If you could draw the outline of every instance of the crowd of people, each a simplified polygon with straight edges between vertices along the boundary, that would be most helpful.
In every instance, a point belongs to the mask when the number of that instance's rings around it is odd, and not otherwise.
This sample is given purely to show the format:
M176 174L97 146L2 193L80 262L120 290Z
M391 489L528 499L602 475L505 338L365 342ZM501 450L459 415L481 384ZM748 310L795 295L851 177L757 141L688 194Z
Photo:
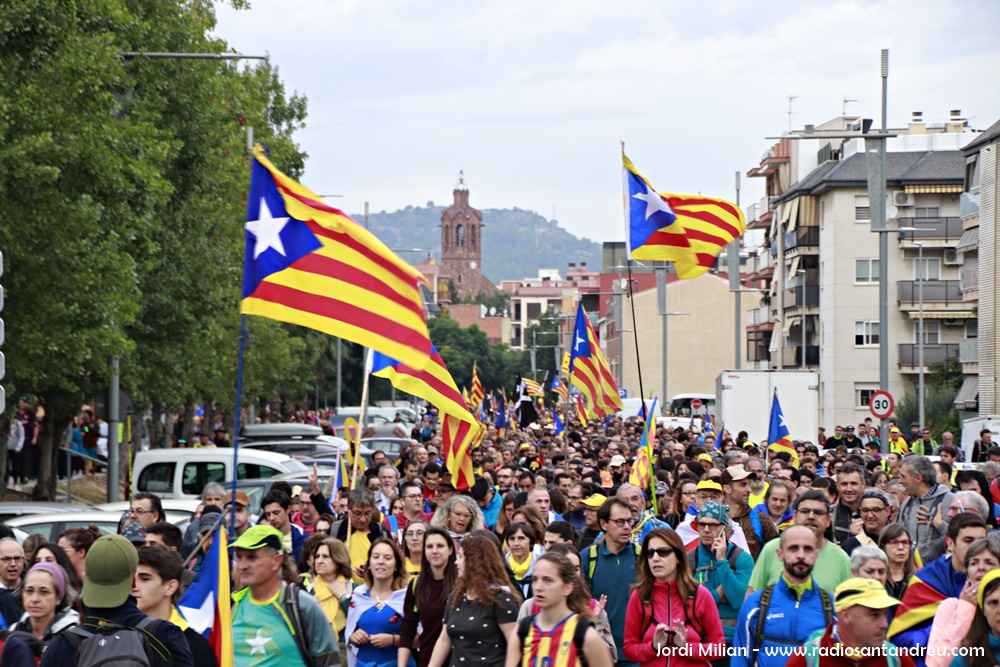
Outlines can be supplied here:
M414 430L411 442L394 462L378 451L354 488L338 488L327 497L316 469L302 489L276 480L255 507L244 491L231 492L218 483L205 486L201 511L185 533L167 521L158 497L137 493L117 535L99 536L93 529L71 528L53 545L34 535L22 545L10 537L0 538L0 613L8 629L0 662L7 667L88 663L91 639L121 628L140 629L149 665L216 667L216 657L206 639L191 629L175 604L205 562L215 526L231 522L232 641L235 666L466 667L474 665L628 667L670 664L751 667L834 665L905 667L990 667L1000 651L1000 494L994 446L982 448L983 463L956 467L960 455L947 443L917 454L899 444L883 456L875 440L862 441L840 428L822 444L795 442L795 454L755 446L745 435L702 433L699 428L657 429L650 484L630 482L644 425L636 418L570 424L560 436L538 425L505 434L492 428L480 447L470 452L476 481L460 491L441 457L439 434L431 416Z

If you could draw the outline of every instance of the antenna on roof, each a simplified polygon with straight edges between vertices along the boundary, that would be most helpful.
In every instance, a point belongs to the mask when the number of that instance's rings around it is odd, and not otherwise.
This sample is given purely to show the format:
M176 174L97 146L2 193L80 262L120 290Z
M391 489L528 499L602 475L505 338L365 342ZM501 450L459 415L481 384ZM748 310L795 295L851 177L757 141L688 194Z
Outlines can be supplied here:
M846 108L849 103L853 103L859 101L856 99L851 99L845 96L842 101L843 102L842 111L842 116L846 117L847 115Z
M464 180L464 171L460 169L458 180L455 189L458 190L466 190L468 189Z
M788 131L791 132L792 128L792 117L793 113L792 106L792 102L799 97L795 95L789 95L787 99L788 99Z

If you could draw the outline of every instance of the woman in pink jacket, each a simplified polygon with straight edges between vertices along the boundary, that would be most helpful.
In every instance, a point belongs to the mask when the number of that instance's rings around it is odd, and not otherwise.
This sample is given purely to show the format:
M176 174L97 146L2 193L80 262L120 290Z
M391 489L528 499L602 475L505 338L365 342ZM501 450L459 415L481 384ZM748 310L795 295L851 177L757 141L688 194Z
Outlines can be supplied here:
M690 568L683 543L676 532L660 527L650 532L643 542L637 582L634 586L627 608L623 644L624 659L638 662L643 666L669 667L702 666L725 656L725 639L717 607L710 592L696 582Z

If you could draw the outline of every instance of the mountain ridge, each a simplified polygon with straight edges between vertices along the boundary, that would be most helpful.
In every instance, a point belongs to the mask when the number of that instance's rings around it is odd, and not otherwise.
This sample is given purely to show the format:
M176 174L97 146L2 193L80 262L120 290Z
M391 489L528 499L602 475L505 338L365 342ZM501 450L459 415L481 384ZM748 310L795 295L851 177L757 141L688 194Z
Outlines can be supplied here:
M560 226L557 220L549 220L535 212L514 207L502 209L481 209L483 218L482 242L483 246L482 271L491 282L498 284L503 280L517 280L537 277L539 269L556 269L564 276L568 264L585 262L594 269L601 265L601 244L586 238L579 238ZM368 214L369 229L390 248L412 263L420 263L429 253L437 263L441 261L440 221L442 212L446 207L430 201L424 206L410 206L391 212L383 211ZM364 215L354 215L355 220L364 221ZM422 249L420 253L404 252L411 249Z

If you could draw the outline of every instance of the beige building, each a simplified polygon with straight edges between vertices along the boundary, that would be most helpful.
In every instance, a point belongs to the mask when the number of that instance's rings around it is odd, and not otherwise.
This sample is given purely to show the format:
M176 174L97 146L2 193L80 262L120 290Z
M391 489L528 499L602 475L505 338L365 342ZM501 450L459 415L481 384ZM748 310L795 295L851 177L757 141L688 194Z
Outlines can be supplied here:
M884 332L889 341L889 391L898 399L916 386L919 369L921 322L925 376L928 365L957 355L960 342L975 332L976 310L963 297L960 273L963 257L958 248L965 230L959 213L959 196L962 191L964 160L960 148L977 137L954 111L949 123L926 125L918 115L908 127L891 131L903 135L889 140L887 158L887 226L910 229L889 235L888 267L878 266L878 236L871 229L865 157L862 140L827 140L817 155L817 166L768 202L766 255L756 257L757 272L770 278L770 295L749 314L751 355L757 367L798 368L818 368L820 375L820 424L830 430L834 425L856 424L869 415L868 401L879 385L879 343ZM879 331L878 278L883 269L889 277L889 320L886 332ZM765 350L760 329L769 311L771 337ZM923 316L920 312L921 284L923 289Z
M635 339L632 333L631 305L634 304L642 371L643 387L647 395L659 396L662 402L679 393L715 393L715 379L724 370L733 368L736 339L734 308L734 297L741 297L741 309L747 308L756 297L747 293L735 294L730 292L727 274L708 274L692 280L678 280L675 274L670 274L666 289L666 311L673 314L662 317L657 288L634 293L633 299L624 303L624 345L621 356L623 386L630 396L640 396ZM663 397L663 340L665 319L667 328L667 396ZM618 358L611 358L617 351L617 344L606 346L613 372L617 376ZM740 332L739 340L746 341L745 331Z

